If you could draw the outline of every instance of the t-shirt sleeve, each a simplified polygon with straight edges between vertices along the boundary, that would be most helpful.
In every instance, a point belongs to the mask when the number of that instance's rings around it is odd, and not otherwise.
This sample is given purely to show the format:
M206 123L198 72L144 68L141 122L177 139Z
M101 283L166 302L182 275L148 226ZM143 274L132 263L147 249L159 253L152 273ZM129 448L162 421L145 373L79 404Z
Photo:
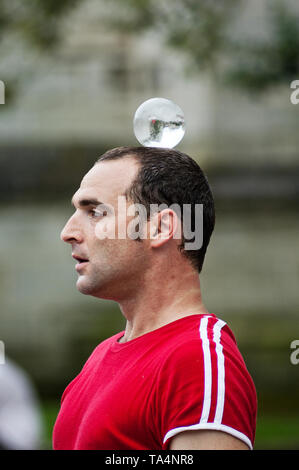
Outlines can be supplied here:
M177 345L164 361L160 371L157 390L158 401L157 410L157 419L162 449L168 450L171 438L180 432L203 429L208 430L217 430L228 433L246 443L249 448L253 448L255 434L257 402L254 384L236 344L234 336L223 321L209 317L204 317L199 328L198 337Z

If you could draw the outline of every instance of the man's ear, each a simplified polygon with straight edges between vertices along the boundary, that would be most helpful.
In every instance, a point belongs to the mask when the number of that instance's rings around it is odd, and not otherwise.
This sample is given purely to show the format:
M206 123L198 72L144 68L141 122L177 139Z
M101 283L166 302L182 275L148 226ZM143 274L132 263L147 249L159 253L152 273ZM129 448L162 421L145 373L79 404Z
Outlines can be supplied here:
M152 247L157 247L161 246L169 240L175 237L178 227L178 217L174 210L168 209L163 210L154 214L150 221L150 238Z

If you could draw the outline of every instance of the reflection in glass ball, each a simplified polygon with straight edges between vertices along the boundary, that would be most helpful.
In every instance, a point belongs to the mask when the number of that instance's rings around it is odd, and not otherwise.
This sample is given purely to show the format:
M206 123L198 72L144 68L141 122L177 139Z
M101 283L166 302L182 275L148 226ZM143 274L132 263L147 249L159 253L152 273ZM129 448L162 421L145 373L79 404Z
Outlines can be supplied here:
M141 144L146 147L153 147L174 148L181 140L185 133L185 124L184 115L180 107L170 100L163 98L153 98L146 101L139 106L135 113L133 124L135 136L140 143Z

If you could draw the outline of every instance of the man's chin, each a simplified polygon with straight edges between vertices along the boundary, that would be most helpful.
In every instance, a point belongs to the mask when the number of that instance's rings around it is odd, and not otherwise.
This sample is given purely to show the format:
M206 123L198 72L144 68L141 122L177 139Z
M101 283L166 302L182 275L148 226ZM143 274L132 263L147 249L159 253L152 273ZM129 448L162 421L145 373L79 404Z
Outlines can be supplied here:
M94 293L96 289L92 284L85 279L84 278L83 280L84 276L80 276L76 284L77 290L81 293L87 295L94 295Z
M79 292L85 295L89 295L97 298L109 300L114 300L114 296L112 292L111 293L110 283L106 282L99 283L99 280L97 283L93 283L89 280L85 278L84 280L84 276L80 276L78 280L77 279L76 287Z
M80 275L78 279L76 285L77 290L81 293L85 295L89 295L101 298L101 295L105 293L102 291L106 289L104 289L104 284L99 282L99 280L96 281L98 282L92 282L92 281L89 276Z

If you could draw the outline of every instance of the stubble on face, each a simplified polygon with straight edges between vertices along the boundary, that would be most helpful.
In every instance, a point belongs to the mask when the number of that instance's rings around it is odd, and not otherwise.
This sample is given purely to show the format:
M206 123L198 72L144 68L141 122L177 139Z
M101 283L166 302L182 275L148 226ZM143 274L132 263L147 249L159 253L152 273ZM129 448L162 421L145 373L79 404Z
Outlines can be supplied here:
M139 241L133 240L129 237L122 239L117 238L119 216L127 226L133 217L128 217L126 213L118 214L117 196L124 194L138 172L138 164L131 156L117 160L97 163L85 176L76 195L78 199L92 196L106 204L111 204L114 208L116 232L116 238L112 239L108 238L100 239L96 235L96 224L103 222L82 218L83 241L82 248L86 251L89 261L79 274L77 282L77 288L81 293L101 298L117 300L132 292L142 284L143 274L148 264L145 240Z

